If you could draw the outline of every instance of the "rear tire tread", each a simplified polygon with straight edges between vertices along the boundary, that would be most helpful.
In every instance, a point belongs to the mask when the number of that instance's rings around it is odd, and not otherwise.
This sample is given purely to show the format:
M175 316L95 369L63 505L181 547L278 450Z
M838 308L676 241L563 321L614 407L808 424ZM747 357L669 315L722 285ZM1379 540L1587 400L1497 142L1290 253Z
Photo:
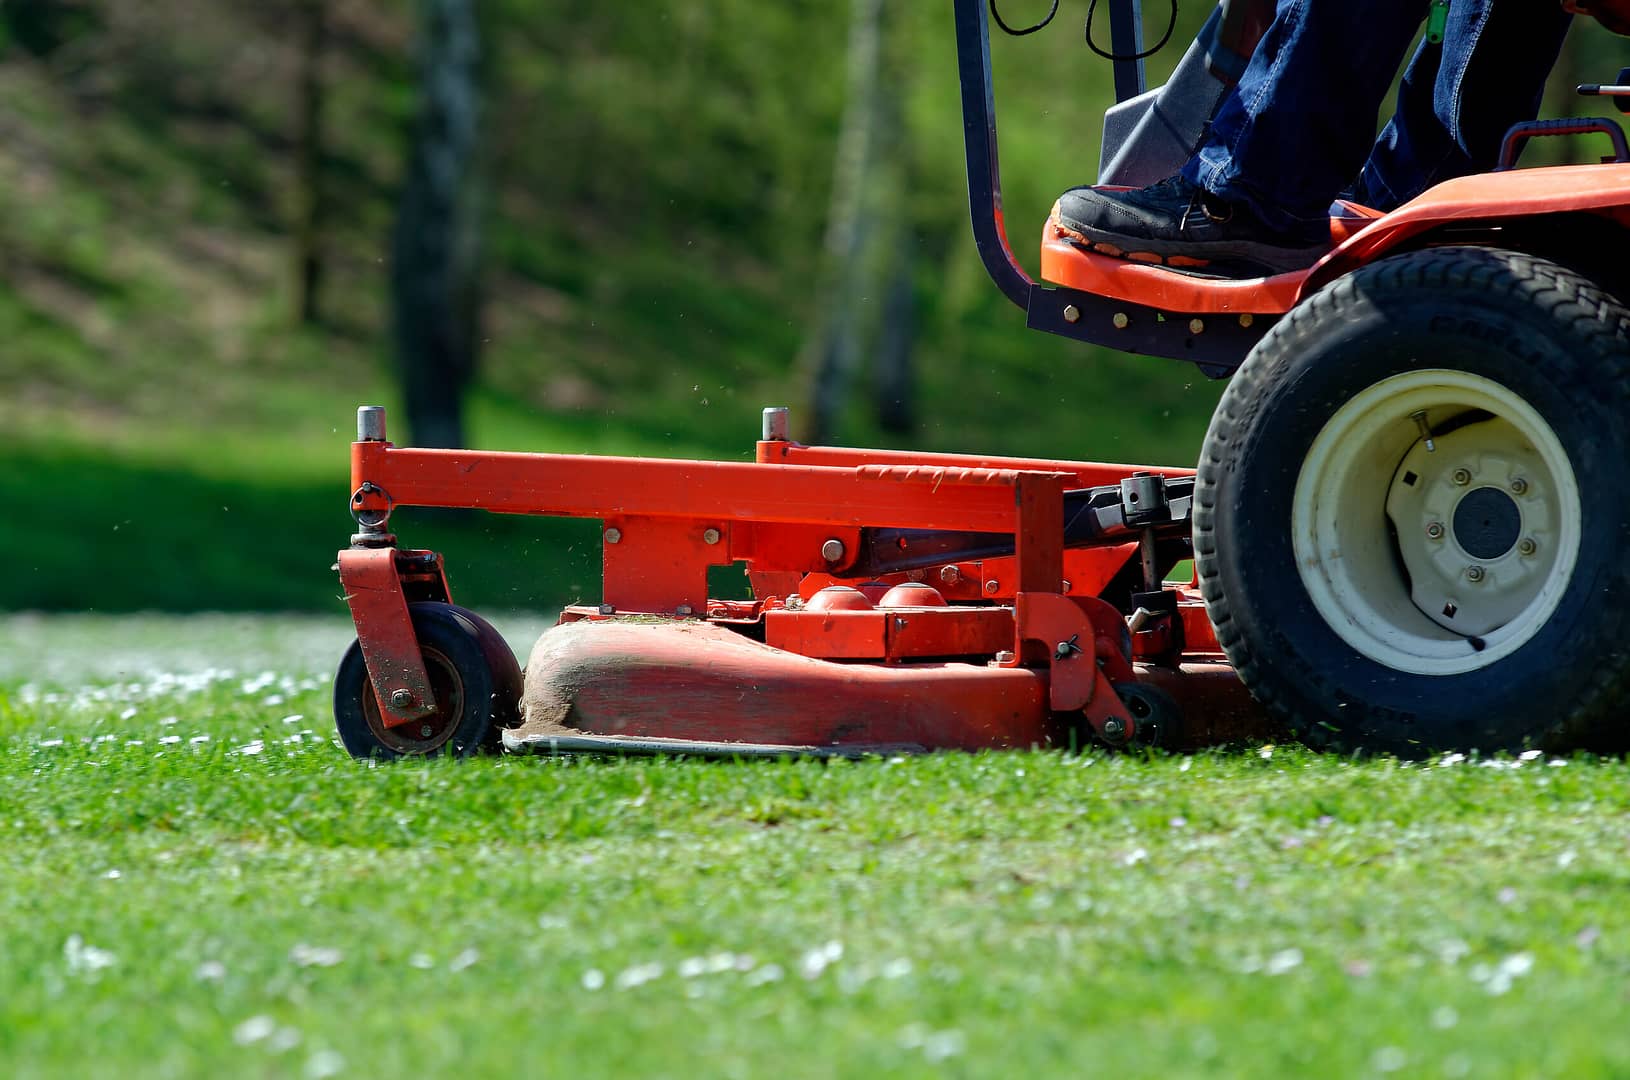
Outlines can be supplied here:
M1385 259L1341 278L1292 310L1236 373L1214 412L1198 466L1194 510L1194 547L1200 587L1219 642L1241 678L1267 712L1317 749L1351 752L1368 749L1344 730L1300 718L1276 693L1265 672L1268 661L1254 650L1222 587L1215 532L1220 477L1235 466L1231 449L1237 434L1264 398L1263 390L1296 353L1298 341L1341 318L1344 309L1358 301L1364 288L1474 291L1519 305L1533 306L1558 320L1566 320L1605 354L1630 355L1630 309L1582 275L1548 260L1500 248L1427 249ZM1630 664L1593 666L1568 709L1543 741L1547 745L1571 745L1602 733L1598 729L1630 700ZM1579 364L1571 356L1561 376L1594 386L1604 399L1620 401L1630 416L1630 362L1607 366ZM1630 641L1630 608L1620 608L1610 634L1614 641Z

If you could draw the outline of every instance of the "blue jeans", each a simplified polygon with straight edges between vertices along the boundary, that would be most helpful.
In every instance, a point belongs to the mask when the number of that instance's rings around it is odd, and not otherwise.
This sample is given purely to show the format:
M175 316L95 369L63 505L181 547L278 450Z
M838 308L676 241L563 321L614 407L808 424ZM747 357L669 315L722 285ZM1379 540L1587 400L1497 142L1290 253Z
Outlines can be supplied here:
M1247 204L1268 226L1283 230L1323 219L1338 195L1381 210L1392 209L1442 180L1494 167L1507 128L1536 116L1546 81L1572 19L1555 0L1453 0L1442 45L1420 44L1401 85L1395 114L1378 139L1374 138L1376 117L1401 62L1430 6L1423 0L1278 0L1276 15L1236 86L1213 120L1204 144L1183 174L1226 201Z

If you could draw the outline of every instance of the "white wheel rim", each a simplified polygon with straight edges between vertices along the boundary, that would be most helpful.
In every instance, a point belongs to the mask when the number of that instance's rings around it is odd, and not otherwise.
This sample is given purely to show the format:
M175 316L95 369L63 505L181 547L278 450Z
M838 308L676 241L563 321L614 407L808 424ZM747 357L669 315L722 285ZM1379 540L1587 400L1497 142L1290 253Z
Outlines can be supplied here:
M1370 386L1343 405L1315 437L1298 476L1292 507L1293 545L1300 577L1315 607L1337 635L1368 659L1403 672L1447 677L1484 668L1519 649L1548 623L1569 584L1577 560L1581 531L1580 491L1567 455L1548 423L1516 393L1485 377L1458 370L1429 369L1403 373Z

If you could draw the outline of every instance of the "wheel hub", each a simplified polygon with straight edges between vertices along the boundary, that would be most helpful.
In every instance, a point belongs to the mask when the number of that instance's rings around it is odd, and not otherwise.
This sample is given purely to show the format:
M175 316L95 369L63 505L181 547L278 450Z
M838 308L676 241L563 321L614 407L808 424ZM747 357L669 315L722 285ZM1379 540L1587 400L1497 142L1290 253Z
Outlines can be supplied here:
M1471 557L1481 560L1498 559L1516 546L1522 523L1520 510L1512 497L1496 487L1480 487L1466 494L1455 508L1453 519L1453 535L1455 540Z
M1385 509L1397 533L1399 554L1408 574L1411 600L1422 613L1442 628L1472 638L1484 636L1511 621L1536 598L1555 564L1558 507L1545 461L1509 422L1492 416L1434 439L1432 450L1422 438L1405 456L1389 490Z
M464 706L464 687L456 665L438 650L424 646L422 651L435 699L436 712L420 721L393 728L386 726L376 696L370 687L365 694L363 708L365 721L381 744L403 755L427 754L443 745L453 735Z
M1567 453L1545 419L1516 393L1482 375L1456 369L1418 369L1384 379L1347 400L1314 438L1298 475L1292 510L1292 531L1300 576L1315 607L1331 629L1364 656L1395 670L1447 676L1481 669L1520 648L1548 622L1573 572L1581 530L1581 497Z

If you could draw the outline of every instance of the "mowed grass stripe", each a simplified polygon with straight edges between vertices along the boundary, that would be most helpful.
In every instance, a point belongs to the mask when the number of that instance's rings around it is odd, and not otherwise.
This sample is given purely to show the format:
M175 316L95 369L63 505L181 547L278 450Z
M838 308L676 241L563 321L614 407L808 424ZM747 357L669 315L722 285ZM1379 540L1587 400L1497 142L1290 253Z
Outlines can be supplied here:
M1630 767L1587 759L1354 763L1277 746L1175 758L1015 753L824 764L498 759L369 767L351 762L327 738L325 690L298 660L284 676L219 672L167 690L156 681L45 690L8 681L0 759L0 1060L9 1076L376 1075L1060 1076L1307 1075L1616 1076L1630 1064Z

